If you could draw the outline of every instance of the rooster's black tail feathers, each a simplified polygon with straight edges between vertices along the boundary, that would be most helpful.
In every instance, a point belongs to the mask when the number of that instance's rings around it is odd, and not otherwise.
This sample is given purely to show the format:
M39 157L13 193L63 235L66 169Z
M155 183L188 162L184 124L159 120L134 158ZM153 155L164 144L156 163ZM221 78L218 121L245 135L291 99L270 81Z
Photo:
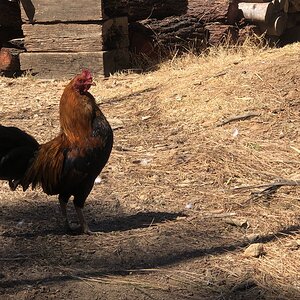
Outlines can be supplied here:
M15 190L18 185L25 174L33 159L36 151L38 150L39 146L38 142L34 138L23 131L15 127L7 127L0 125L0 180L9 180L9 185L12 190Z

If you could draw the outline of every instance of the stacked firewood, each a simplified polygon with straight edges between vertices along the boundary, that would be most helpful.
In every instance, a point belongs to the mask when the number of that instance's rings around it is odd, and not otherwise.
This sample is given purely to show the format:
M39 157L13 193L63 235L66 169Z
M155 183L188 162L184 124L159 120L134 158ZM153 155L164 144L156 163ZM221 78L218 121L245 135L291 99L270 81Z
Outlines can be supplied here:
M261 33L263 33L268 37L270 37L276 40L284 39L286 35L289 35L289 30L296 27L300 25L300 0L263 0L265 1L257 0L244 0L239 3L239 9L243 18L249 23L255 24ZM297 38L295 35L295 41Z
M84 1L52 0L0 0L0 70L10 74L14 74L21 70L28 71L43 77L70 77L82 67L90 68L94 73L107 75L117 70L128 66L129 58L128 48L135 53L141 53L153 58L170 53L189 51L200 52L210 45L218 45L224 43L234 43L242 42L250 35L263 35L276 41L280 39L284 43L300 40L300 0L115 0L88 0Z
M64 0L22 0L21 13L23 23L22 28L23 29L26 52L20 54L20 60L21 70L28 70L33 74L45 78L67 78L76 74L83 68L88 68L93 74L102 75L107 75L128 66L129 58L128 47L129 43L128 36L128 22L126 16L110 17L105 11L102 1L94 0L88 0L84 1L76 0L72 1ZM118 15L114 10L114 7L110 7L113 14Z
M266 38L274 41L283 40L288 36L292 40L300 39L300 0L188 0L186 11L182 10L182 14L180 17L172 15L172 11L169 11L170 14L165 18L152 17L151 13L145 21L138 18L132 18L139 21L129 24L129 29L131 44L131 50L140 53L144 53L151 56L157 55L157 49L162 48L166 49L170 48L185 49L197 48L201 50L205 44L212 45L217 45L225 43L234 44L243 42L250 36L258 36L262 35ZM182 2L183 7L184 1L178 0L176 3Z

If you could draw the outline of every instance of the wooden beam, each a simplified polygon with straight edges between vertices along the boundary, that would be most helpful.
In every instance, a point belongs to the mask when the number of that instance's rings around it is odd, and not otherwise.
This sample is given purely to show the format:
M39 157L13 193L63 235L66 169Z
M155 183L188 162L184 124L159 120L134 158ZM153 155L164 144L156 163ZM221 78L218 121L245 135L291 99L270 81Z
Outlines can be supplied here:
M127 17L120 17L122 18L109 19L101 22L103 24L86 24L68 23L48 24L24 24L22 27L25 37L25 48L30 52L83 52L108 50L128 47L129 46Z
M70 0L21 0L21 13L22 21L26 23L38 23L57 22L80 21L97 21L101 20L105 17L102 11L102 1L100 0L68 1Z
M120 49L118 50L95 52L64 53L57 53L51 52L21 53L20 58L21 70L30 72L38 77L43 78L68 79L79 73L84 68L90 69L93 74L100 75L109 76L110 74L128 67L129 63L129 55L127 49Z

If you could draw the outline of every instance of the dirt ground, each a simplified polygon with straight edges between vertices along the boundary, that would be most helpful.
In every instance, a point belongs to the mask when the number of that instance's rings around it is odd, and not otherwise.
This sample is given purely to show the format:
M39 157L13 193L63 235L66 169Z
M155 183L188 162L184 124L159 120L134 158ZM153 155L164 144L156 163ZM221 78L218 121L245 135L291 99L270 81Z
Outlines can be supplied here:
M300 43L280 49L266 49L244 48L237 50L219 50L206 57L195 57L191 55L165 63L158 70L145 74L117 74L106 80L95 78L97 86L90 89L114 128L115 136L114 148L109 163L101 175L101 182L96 184L86 203L85 214L90 227L99 234L92 236L66 234L61 221L57 198L44 195L41 190L10 192L7 182L1 182L0 205L0 299L9 299L199 299L300 299L300 187L287 185L264 193L257 185L289 180L296 184L299 177L300 131ZM54 137L59 130L58 109L59 98L67 81L39 80L27 76L19 79L0 78L1 95L0 110L0 124L18 126L34 136L42 143ZM246 257L244 251L252 243L263 243L264 254L258 257ZM68 209L75 223L76 216L71 202ZM246 118L235 118L247 114Z

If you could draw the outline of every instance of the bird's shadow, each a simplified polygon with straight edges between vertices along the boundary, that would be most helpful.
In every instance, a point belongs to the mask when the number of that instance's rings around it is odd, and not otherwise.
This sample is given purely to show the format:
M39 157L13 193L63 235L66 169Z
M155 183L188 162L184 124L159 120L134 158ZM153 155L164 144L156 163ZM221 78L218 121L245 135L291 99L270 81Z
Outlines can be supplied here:
M183 212L138 212L138 213L131 215L113 216L107 217L103 220L93 220L89 222L89 226L91 230L96 233L107 233L121 231L127 231L136 229L140 229L150 227L162 223L175 220L179 217L186 216ZM64 226L58 226L50 228L41 227L37 228L33 231L21 232L10 231L3 233L3 236L8 237L16 237L33 238L37 236L56 235L81 235L80 228L71 231L67 231ZM34 220L37 222L39 220Z
M168 221L176 220L177 217L185 216L185 214L181 212L176 213L166 212L138 212L136 214L107 219L99 222L92 222L90 225L91 230L97 232L102 232L106 233L116 231L125 231L135 229L140 229L145 228L161 223Z

